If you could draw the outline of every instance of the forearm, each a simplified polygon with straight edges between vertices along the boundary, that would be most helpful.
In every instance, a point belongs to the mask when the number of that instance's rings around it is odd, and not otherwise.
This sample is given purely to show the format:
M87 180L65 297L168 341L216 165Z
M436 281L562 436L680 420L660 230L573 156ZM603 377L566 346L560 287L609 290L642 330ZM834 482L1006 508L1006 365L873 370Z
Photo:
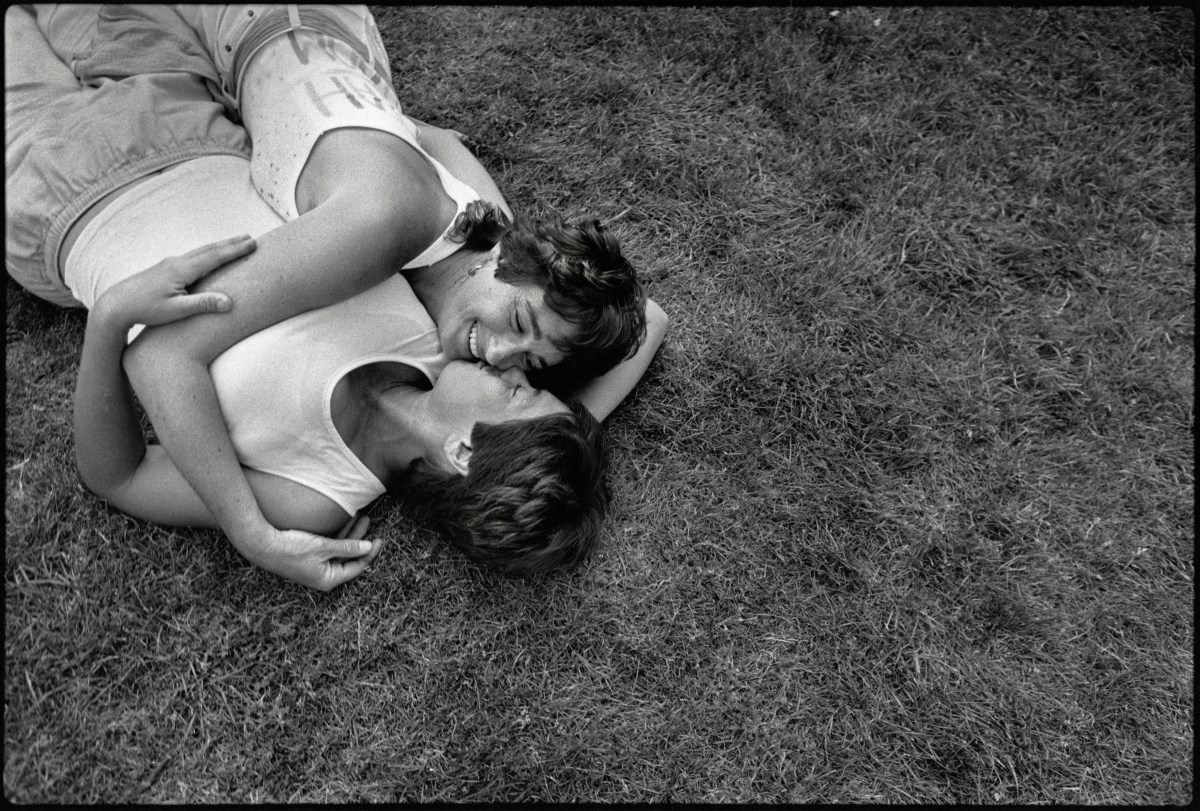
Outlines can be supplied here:
M89 314L75 392L73 412L76 458L80 476L89 489L102 497L110 498L136 471L145 453L145 440L135 409L132 390L121 366L121 355L125 347L125 335L128 325L114 318L106 307L99 306Z
M211 486L203 499L160 445L146 449L134 411L131 390L122 370L140 365L133 355L148 363L163 360L154 342L144 343L142 352L123 351L124 336L131 322L166 325L203 320L201 314L228 311L231 298L223 291L196 293L190 289L199 278L256 249L255 240L242 237L211 242L183 255L165 258L148 269L113 286L97 302L89 321L77 390L75 418L81 470L87 481L115 506L135 516L173 525L221 526L248 560L296 582L326 590L360 574L376 556L382 544L334 541L300 531L279 531L270 525L237 461L220 413L206 362L165 366L164 378L141 390L150 413L167 432L183 438L172 446L193 476ZM344 520L340 506L291 482L251 471L265 500L267 514L287 525L333 526L331 515ZM169 405L172 391L199 408L208 421L189 426L200 431L192 434ZM204 498L220 507L210 510Z
M603 421L632 390L644 374L664 339L669 320L666 314L656 302L647 299L646 310L646 337L636 354L619 364L607 373L593 379L567 395L567 399L580 401L597 420Z
M176 468L192 488L238 551L252 562L262 566L265 550L255 547L255 541L269 528L238 460L218 403L215 387L206 363L173 353L169 346L144 349L132 363L128 354L126 366L160 442Z
M231 312L205 315L146 329L125 353L125 368L168 456L242 555L262 566L265 552L254 545L270 532L237 459L219 404L208 366L220 353L246 336L296 314L352 296L387 277L391 246L384 240L369 238L378 221L352 219L334 203L317 209L260 237L256 251L239 264L212 274L193 286L195 290L221 290L234 302Z

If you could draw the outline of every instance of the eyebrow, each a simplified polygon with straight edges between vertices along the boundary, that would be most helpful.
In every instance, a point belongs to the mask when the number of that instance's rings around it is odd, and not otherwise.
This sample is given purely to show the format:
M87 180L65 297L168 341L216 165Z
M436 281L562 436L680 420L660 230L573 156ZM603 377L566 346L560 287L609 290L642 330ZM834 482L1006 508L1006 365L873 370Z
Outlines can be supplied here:
M527 313L527 317L534 333L535 339L542 340L542 334L539 327L537 318L531 304L527 301L524 302Z

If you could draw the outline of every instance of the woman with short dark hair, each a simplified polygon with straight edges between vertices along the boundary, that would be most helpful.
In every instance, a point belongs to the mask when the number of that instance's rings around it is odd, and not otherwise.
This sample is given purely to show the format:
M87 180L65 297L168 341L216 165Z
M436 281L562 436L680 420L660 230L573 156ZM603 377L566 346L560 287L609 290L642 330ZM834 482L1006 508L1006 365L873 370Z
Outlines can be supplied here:
M290 316L318 311L372 291L401 268L435 322L435 336L446 358L489 359L506 368L537 368L569 361L576 352L592 351L592 375L629 354L637 355L614 370L587 383L577 396L598 418L608 414L638 378L661 341L665 317L638 347L645 324L641 289L613 239L597 226L508 224L506 204L480 165L449 132L404 119L390 131L345 127L319 134L300 172L312 171L310 184L296 180L295 197L305 213L287 223L258 200L264 184L251 185L246 168L248 142L207 94L203 45L186 52L172 73L141 72L155 57L153 50L131 54L121 31L145 42L177 41L162 35L162 19L192 7L119 7L102 9L103 25L89 31L86 11L70 7L37 10L59 42L89 45L74 51L70 67L55 59L27 8L9 7L6 16L6 149L9 201L7 269L25 287L58 302L93 304L132 271L229 234L249 230L261 247L196 285L199 292L218 284L234 303L231 311L154 325L129 348L124 362L161 439L179 463L182 474L238 549L253 561L275 556L274 570L310 584L328 584L330 564L345 547L301 535L282 536L268 524L239 466L208 369L225 350ZM491 249L465 233L488 218L514 237ZM457 211L435 240L411 256L428 236L425 218L445 216ZM295 43L322 34L297 30ZM612 312L614 328L595 328ZM559 305L547 302L556 285ZM581 285L595 289L572 297Z
M225 419L260 508L276 527L332 534L387 489L437 526L444 536L472 559L509 574L532 574L583 561L595 546L608 501L602 432L596 419L579 403L566 405L546 391L531 388L523 373L460 360L446 363L429 387L440 360L431 321L399 276L367 302L362 295L335 306L341 313L316 311L294 317L240 342L218 358L212 371ZM205 273L253 250L253 239L224 241L169 259L108 289L90 311L75 397L76 454L81 476L90 489L126 513L169 525L216 526L213 517L160 446L146 446L120 359L128 329L135 324L163 324L209 309L215 294L187 294L185 289ZM341 565L340 574L355 572L373 561L377 548L356 562ZM380 332L392 332L392 341L379 340Z

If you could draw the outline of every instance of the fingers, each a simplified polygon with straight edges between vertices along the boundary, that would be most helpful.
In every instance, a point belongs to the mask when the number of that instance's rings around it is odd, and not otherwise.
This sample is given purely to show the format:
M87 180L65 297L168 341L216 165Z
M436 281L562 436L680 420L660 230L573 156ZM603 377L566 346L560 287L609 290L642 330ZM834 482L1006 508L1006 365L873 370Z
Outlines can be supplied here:
M242 234L202 245L183 254L183 257L191 259L200 258L208 254L216 252L246 250L246 245L253 246L255 242L254 238L247 234Z
M339 564L335 563L331 563L332 570L330 574L330 589L335 588L359 576L369 567L370 563L362 559Z
M198 294L182 296L175 298L175 308L179 319L199 314L219 312L228 312L231 308L231 302L227 295L217 293Z
M256 241L248 235L240 236L204 245L182 255L182 281L186 284L190 284L210 272L250 253L256 248Z
M370 549L367 553L360 557L349 559L344 556L342 560L332 559L328 561L327 588L331 589L341 585L357 577L366 571L376 559L384 546L384 540L377 540L373 542L356 542L353 546L360 550L364 548Z
M381 539L372 542L373 547L370 553L365 557L368 565L372 564L380 554L386 544L386 540Z
M362 574L377 558L385 544L385 540L333 539L297 530L280 533L294 557L284 561L286 567L273 570L308 587L323 591L329 591ZM349 532L365 531L365 517L357 517L350 522Z
M327 561L332 562L339 560L352 561L365 560L369 563L377 557L384 541L378 539L373 541L356 539L346 539L342 540L324 539L325 543L318 554Z

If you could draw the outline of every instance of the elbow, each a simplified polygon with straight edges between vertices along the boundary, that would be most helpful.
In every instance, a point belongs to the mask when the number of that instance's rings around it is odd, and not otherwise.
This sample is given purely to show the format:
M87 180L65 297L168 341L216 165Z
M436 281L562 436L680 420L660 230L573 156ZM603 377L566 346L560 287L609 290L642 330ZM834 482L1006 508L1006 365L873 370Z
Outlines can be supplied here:
M88 491L96 497L110 504L115 506L119 498L119 487L112 481L104 476L102 471L95 468L77 452L76 457L77 469L80 481Z
M646 321L646 344L656 349L663 341L670 319L664 310L653 299L647 299L645 311Z
M150 381L150 373L155 363L155 355L160 354L163 350L160 344L152 340L147 340L150 336L143 335L127 347L122 354L121 362L123 369L135 391L141 391Z
M152 327L147 329L122 352L121 364L133 388L141 398L152 392L154 386L164 384L168 375L195 364L207 367L213 358L202 356L196 344L178 340L176 336Z
M664 332L669 322L669 317L658 303L651 299L647 299L646 304L646 317L648 328L652 327Z
M95 496L104 500L107 500L102 483L97 478L77 451L76 456L76 466L80 481L88 492Z

